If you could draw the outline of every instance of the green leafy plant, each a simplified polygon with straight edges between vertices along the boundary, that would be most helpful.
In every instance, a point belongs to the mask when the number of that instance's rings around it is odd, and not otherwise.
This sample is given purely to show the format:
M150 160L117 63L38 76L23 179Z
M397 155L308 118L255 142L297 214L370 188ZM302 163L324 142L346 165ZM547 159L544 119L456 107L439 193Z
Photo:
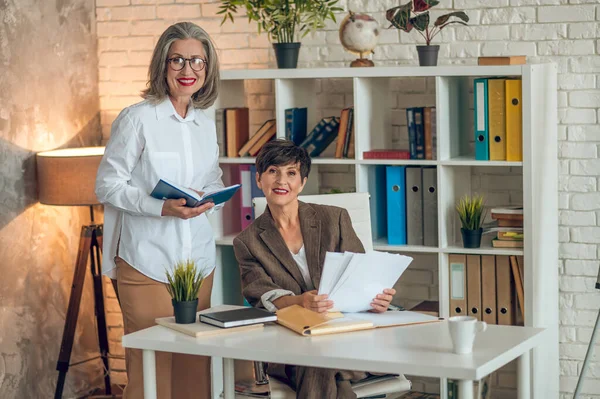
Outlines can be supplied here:
M483 195L472 195L474 196L464 195L459 201L456 206L456 209L459 215L463 229L468 230L478 230L482 225L485 218L485 205Z
M233 15L238 13L239 9L245 9L249 21L256 21L258 25L258 33L267 32L272 40L279 43L290 43L299 41L299 34L302 38L309 33L325 27L325 22L329 19L336 23L334 12L344 11L339 7L335 6L339 0L223 0L218 14L223 14L222 26L227 20L234 21Z
M429 9L439 4L439 0L413 0L406 4L391 8L386 11L386 19L396 28L409 33L413 28L425 39L427 45L429 46L434 37L440 33L444 28L451 24L458 24L467 25L469 18L464 11L456 11L439 16L435 21L432 27L430 27L430 20ZM458 19L451 20L453 17Z
M167 289L173 300L179 302L192 301L198 298L198 292L205 278L200 270L198 270L196 263L192 260L178 262L173 268L172 273L167 270L166 273L168 281Z

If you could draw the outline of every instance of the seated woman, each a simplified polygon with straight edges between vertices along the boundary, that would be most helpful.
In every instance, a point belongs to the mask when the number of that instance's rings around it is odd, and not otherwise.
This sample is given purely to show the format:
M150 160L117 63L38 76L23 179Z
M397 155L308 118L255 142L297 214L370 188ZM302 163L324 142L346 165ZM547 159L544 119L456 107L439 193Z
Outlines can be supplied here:
M317 312L325 312L333 307L334 303L325 296L317 294L326 252L365 252L363 247L352 226L348 212L344 208L304 203L297 199L306 182L310 171L311 161L306 150L287 140L274 140L264 145L256 160L257 182L266 197L267 207L262 215L234 239L235 255L240 266L243 294L250 304L272 311L296 304ZM267 373L285 380L297 391L297 398L322 398L327 399L356 398L349 383L368 377L368 373L286 365L268 364ZM390 287L373 299L371 305L374 312L385 312L396 291Z

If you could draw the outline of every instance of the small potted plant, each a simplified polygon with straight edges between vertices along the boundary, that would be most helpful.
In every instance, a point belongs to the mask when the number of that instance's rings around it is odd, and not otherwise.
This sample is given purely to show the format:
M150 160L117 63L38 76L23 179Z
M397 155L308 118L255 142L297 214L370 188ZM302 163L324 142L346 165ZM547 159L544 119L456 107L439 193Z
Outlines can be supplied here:
M439 0L413 0L406 4L391 8L386 11L386 19L396 28L409 33L413 28L426 40L426 45L417 45L420 66L436 66L439 50L439 45L431 45L431 41L446 27L451 24L458 24L467 25L469 18L464 11L456 11L439 16L435 21L432 27L430 27L430 20L429 9L439 4ZM459 20L451 20L451 18L456 18Z
M338 0L223 0L218 14L223 14L222 26L228 18L233 24L233 14L237 13L239 8L244 8L249 21L256 21L258 25L258 33L266 32L272 41L277 61L278 68L296 68L300 46L300 38L305 36L309 33L325 27L325 22L329 19L336 23L335 14L343 9L335 6Z
M461 230L464 248L479 248L481 243L481 238L483 229L482 226L485 216L484 198L480 195L472 195L474 196L464 195L459 201L456 206L457 211L462 225Z
M171 297L174 310L175 322L181 324L189 324L195 322L198 303L198 292L204 280L204 276L197 268L196 263L191 259L186 261L178 262L173 268L172 272L166 271L168 282L167 289Z

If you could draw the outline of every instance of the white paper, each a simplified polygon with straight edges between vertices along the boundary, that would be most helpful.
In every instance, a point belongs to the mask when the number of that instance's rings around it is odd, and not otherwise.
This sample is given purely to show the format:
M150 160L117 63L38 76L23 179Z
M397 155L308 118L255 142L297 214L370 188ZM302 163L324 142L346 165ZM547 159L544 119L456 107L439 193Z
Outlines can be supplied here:
M407 256L376 251L370 251L364 254L347 252L343 254L327 253L319 287L319 294L328 294L330 300L334 301L334 310L342 312L360 312L370 310L372 300L386 288L392 288L413 259Z

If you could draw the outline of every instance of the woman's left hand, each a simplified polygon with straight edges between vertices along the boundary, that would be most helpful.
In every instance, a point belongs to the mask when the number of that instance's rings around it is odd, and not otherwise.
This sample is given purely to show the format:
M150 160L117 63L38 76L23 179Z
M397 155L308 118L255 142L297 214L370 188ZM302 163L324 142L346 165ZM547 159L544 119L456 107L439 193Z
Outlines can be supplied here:
M371 304L372 309L369 311L380 313L386 312L388 308L393 297L396 293L396 290L392 288L384 289L383 294L378 294Z

